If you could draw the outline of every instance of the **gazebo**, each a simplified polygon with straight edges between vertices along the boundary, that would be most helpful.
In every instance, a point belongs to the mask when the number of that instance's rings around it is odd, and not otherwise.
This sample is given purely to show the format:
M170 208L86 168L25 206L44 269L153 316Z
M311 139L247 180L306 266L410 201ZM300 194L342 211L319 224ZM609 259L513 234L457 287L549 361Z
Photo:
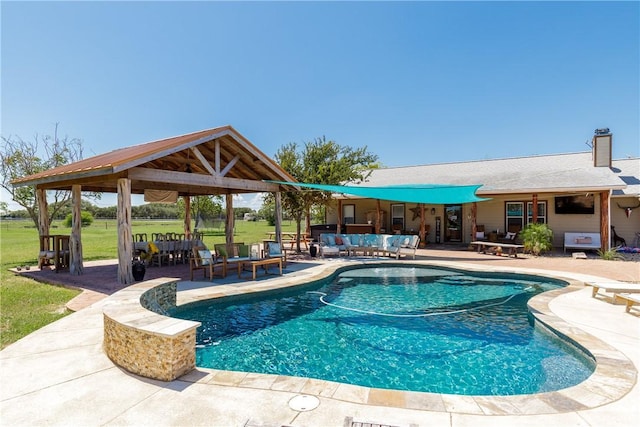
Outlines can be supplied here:
M72 194L72 221L69 268L71 274L78 275L83 273L80 208L82 191L117 193L118 253L118 282L122 284L133 283L132 268L133 242L131 224L131 194L144 194L147 200L175 200L179 197L183 197L186 209L184 231L187 236L191 234L190 211L190 196L209 195L224 195L226 199L226 243L233 243L233 194L264 192L275 192L276 223L275 230L278 241L281 234L281 185L270 181L297 182L294 178L229 125L119 149L12 181L13 186L35 186L40 216L39 221L39 235L49 235L46 190L69 190Z

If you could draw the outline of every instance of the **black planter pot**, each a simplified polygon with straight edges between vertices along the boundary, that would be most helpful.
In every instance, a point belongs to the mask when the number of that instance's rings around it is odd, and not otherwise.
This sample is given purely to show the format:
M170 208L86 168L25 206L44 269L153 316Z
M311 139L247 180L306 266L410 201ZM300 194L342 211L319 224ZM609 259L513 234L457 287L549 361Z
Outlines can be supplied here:
M317 247L316 245L312 244L309 249L311 257L316 257L318 248Z
M146 272L146 268L144 264L140 262L137 262L132 264L132 274L135 281L140 281L144 279L144 276Z

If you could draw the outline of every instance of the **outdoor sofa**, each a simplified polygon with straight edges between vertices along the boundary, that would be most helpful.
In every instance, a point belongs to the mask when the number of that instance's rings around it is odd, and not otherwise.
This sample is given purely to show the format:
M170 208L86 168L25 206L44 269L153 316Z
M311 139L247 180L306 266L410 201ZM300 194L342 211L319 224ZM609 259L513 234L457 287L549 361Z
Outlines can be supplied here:
M369 250L383 256L395 256L398 260L401 255L412 256L414 260L420 239L418 235L366 234L346 234L322 233L319 239L319 250L322 257L326 255L337 255L353 253L358 249Z

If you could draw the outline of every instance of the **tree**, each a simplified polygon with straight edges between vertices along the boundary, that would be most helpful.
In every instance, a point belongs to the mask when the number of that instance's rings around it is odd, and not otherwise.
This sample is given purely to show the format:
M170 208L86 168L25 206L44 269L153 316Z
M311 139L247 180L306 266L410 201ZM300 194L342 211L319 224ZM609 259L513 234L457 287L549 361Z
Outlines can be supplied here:
M274 157L281 167L300 182L335 185L353 182L360 182L366 179L378 158L377 156L368 152L366 146L358 148L342 146L331 140L327 141L324 136L305 143L303 150L299 152L297 143L290 143L280 148ZM296 222L298 237L300 236L302 217L306 215L306 233L310 232L311 209L315 206L327 206L332 199L329 192L310 190L300 191L283 192L283 206L292 216ZM296 251L300 252L300 239L298 238Z
M12 180L44 171L82 159L82 140L65 136L61 138L58 135L58 123L56 123L53 136L48 135L40 136L36 134L33 141L26 141L18 136L1 137L4 146L0 149L0 164L1 186L8 191L14 201L25 208L35 225L39 228L37 200L35 186L14 187L10 184ZM49 224L69 202L71 198L71 191L53 190L47 193L48 197L53 195L53 201L48 204L49 210L47 215Z
M218 195L214 196L195 196L191 197L190 207L191 217L196 219L200 218L205 219L211 218L211 219L220 217L222 214L222 197ZM184 219L186 210L183 198L179 198L177 204L180 217Z
M4 216L3 217L9 214L8 205L8 203L3 201L0 201L0 216Z

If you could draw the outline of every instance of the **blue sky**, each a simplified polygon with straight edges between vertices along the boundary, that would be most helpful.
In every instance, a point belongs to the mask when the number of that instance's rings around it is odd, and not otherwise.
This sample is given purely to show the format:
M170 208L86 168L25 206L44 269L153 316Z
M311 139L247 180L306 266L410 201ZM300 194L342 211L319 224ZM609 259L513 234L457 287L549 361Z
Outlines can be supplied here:
M387 166L397 166L585 151L595 128L609 127L614 135L614 158L640 157L640 3L632 2L69 2L1 2L1 115L3 136L18 135L25 139L53 132L54 123L60 123L60 133L83 139L86 157L122 147L227 124L233 126L268 155L273 156L279 147L290 142L302 143L324 135L342 145L367 146ZM112 205L114 199L106 198L99 205Z

